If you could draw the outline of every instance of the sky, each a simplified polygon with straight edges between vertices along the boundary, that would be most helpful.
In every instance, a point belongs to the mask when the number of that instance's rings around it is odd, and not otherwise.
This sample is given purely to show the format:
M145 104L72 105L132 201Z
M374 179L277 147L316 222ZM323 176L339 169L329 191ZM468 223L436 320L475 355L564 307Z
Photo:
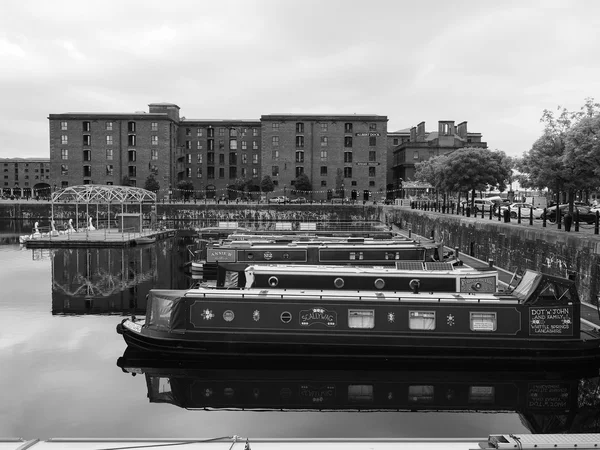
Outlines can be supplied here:
M468 121L468 131L481 133L489 148L519 157L528 150L543 130L540 121L544 109L556 110L559 106L578 111L588 97L600 100L600 2L596 0L452 0L366 0L208 0L102 0L75 1L57 0L5 0L0 15L0 115L0 157L49 157L48 115L69 112L121 112L148 111L148 103L163 102L175 103L187 119L258 119L265 113L375 114L388 116L388 132L409 128L425 120L427 131L437 131L438 120Z

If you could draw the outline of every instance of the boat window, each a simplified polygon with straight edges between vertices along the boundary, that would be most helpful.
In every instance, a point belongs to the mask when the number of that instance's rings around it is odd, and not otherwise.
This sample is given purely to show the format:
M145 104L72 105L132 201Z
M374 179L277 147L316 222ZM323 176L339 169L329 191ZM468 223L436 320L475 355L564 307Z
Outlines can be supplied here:
M368 403L373 402L374 398L374 392L373 385L348 385L348 401L354 403Z
M409 328L412 330L435 330L435 311L409 311Z
M495 388L492 386L470 386L469 388L468 399L469 403L476 403L480 404L487 403L485 404L493 403L495 399Z
M370 329L374 328L374 310L367 310L350 309L348 312L348 322L349 328L353 328Z
M170 379L166 377L149 377L149 396L152 402L160 402L171 403L175 400L171 388Z
M349 255L349 259L352 260L362 260L364 259L364 255L363 252L350 252Z
M494 312L470 312L470 327L471 331L496 331L497 327L497 314Z
M410 385L408 391L408 401L411 403L433 403L434 399L434 386L430 385Z

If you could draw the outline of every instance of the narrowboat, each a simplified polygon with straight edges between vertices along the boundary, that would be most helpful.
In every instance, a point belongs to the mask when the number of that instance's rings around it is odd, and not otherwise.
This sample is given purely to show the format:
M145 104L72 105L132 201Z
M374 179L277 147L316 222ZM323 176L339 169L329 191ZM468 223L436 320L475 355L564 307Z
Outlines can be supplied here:
M300 241L234 241L208 242L205 248L206 253L204 267L205 277L214 278L218 263L273 264L294 264L368 266L394 266L397 261L411 260L415 261L442 260L444 257L442 244L434 241L417 241L401 237L393 239L381 240L358 238L349 238L342 241L322 241L318 240Z
M583 365L566 369L562 367L521 369L483 368L477 363L457 367L430 363L372 368L371 361L357 360L352 365L332 358L328 363L316 365L311 359L282 362L279 358L268 356L260 360L228 359L226 355L189 361L164 360L138 353L127 348L116 364L125 373L143 377L147 388L147 397L150 403L165 403L187 409L222 410L271 410L280 412L301 411L336 411L387 412L408 411L416 413L433 411L454 412L513 412L519 415L523 424L532 433L585 433L600 432L598 410L600 403L596 390L599 382L598 365Z
M204 288L185 290L150 290L145 320L126 318L116 328L127 344L135 348L166 354L199 355L225 351L234 354L259 354L267 352L282 354L387 358L416 358L502 360L512 363L516 361L546 361L561 362L594 360L600 356L600 330L580 324L581 305L574 281L528 270L510 292L429 292L421 290L390 291L369 289L356 291L338 290L259 288L240 289Z
M498 288L498 271L492 266L485 266L479 269L447 262L396 261L396 267L377 267L321 265L299 265L269 264L247 265L239 263L224 263L218 265L216 283L202 282L191 287L193 288L212 287L234 289L295 289L360 291L368 290L393 292L397 291L430 292L495 293Z

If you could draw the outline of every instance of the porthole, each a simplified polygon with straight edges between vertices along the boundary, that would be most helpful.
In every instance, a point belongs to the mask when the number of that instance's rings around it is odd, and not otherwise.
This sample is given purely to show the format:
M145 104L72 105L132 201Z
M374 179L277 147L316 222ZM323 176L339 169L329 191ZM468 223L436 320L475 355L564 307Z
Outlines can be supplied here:
M334 286L339 289L340 287L341 289L344 285L344 280L341 278L336 278L334 281Z
M282 254L283 259L288 259L290 258L290 254L286 252L284 254L283 252L283 256Z
M383 279L379 278L375 280L374 285L376 289L383 289L385 286L385 282Z
M284 323L288 323L291 321L292 317L291 313L287 311L283 311L280 316L280 320Z
M254 258L254 254L252 253L248 253L247 255L247 259L249 260L253 260Z
M274 276L273 276L268 279L269 286L274 287L276 287L278 284L278 278Z
M264 252L263 256L266 261L267 259L267 261L272 259L273 258L273 254L270 252Z

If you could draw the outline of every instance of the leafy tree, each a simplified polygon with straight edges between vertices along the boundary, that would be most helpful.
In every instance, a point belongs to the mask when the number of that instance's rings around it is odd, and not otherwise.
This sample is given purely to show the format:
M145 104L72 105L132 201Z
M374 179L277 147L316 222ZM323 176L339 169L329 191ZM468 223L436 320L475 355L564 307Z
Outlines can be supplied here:
M187 200L193 194L194 190L194 186L192 181L190 180L180 180L177 184L177 188L179 189L182 194L183 197Z
M560 201L560 192L567 192L570 205L569 210L572 214L573 208L574 192L581 189L585 189L598 184L597 180L600 173L600 159L598 139L600 132L600 104L588 98L578 112L571 112L564 108L558 107L557 114L548 110L544 110L541 120L544 125L544 131L541 137L536 140L531 149L523 154L523 158L519 162L519 169L524 173L519 177L521 183L524 187L547 188L554 190L558 205Z
M153 174L150 174L147 178L145 182L144 189L156 193L160 190L160 185L156 179L155 178Z
M274 190L274 184L270 176L266 175L265 175L261 181L260 186L261 191L266 193L273 192Z
M122 186L130 186L131 184L131 182L129 176L125 175L126 176L123 176L121 183Z
M507 181L512 175L512 162L503 151L467 147L458 149L447 155L440 185L444 190L459 192L463 191L472 192L471 205L473 206L476 191L481 191L496 187L501 192L505 190Z
M311 193L312 195L312 185L310 181L310 180L306 174L302 173L303 174L298 175L295 180L294 183L294 187L296 191L302 194L307 194Z
M436 193L439 191L445 191L443 184L443 182L446 176L445 171L448 165L448 159L447 155L440 155L415 164L415 180L427 183L436 188Z

